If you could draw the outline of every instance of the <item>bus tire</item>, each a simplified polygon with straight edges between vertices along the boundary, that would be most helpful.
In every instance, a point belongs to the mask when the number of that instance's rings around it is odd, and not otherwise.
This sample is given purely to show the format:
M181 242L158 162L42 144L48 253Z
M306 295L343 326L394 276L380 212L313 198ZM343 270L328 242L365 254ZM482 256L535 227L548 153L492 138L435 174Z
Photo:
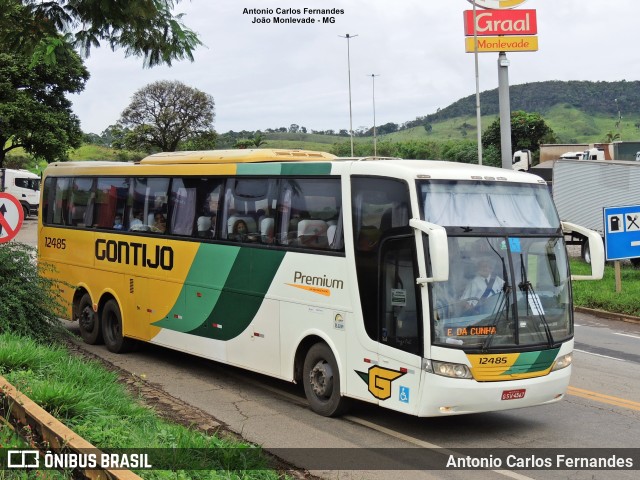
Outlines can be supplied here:
M102 329L99 316L93 309L93 305L89 294L85 293L81 298L78 307L78 320L80 333L85 343L90 345L101 344L103 341Z
M634 258L630 259L631 262L633 267L636 268L640 268L640 258Z
M345 413L348 408L348 400L340 395L340 375L336 360L329 346L323 342L312 345L305 358L303 369L303 383L305 394L313 411L321 415L329 417L339 416Z
M101 322L102 326L102 331L104 342L108 350L114 353L125 353L133 350L136 344L135 340L123 336L122 318L120 310L117 303L114 299L110 299L105 304L102 310Z

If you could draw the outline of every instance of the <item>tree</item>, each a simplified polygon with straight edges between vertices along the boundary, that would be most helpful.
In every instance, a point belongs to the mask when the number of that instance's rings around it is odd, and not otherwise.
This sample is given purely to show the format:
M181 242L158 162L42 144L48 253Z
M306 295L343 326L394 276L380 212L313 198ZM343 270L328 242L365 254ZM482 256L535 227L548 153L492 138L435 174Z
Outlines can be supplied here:
M618 133L614 133L613 131L609 131L606 135L604 141L606 143L612 143L617 140L620 140L620 134Z
M11 34L0 28L0 43L13 51L18 51L50 63L58 60L60 38L64 38L84 55L88 56L91 49L105 43L113 50L124 48L126 56L141 56L144 60L144 65L150 67L161 64L171 65L172 61L186 58L193 61L193 50L202 44L195 33L185 27L181 21L183 14L173 15L172 10L180 0L52 0L48 1L34 0L4 0L0 15L0 24L16 26L17 34Z
M513 151L526 149L533 152L539 150L540 143L556 143L555 135L553 131L545 122L540 114L536 112L532 113L521 111L515 111L511 113L511 135L512 147ZM491 146L496 147L499 152L501 148L500 133L500 120L496 119L485 131L482 136L482 144L484 148Z
M247 149L255 147L254 140L252 139L245 138L241 138L236 141L234 145L234 148L239 149Z
M119 122L123 129L129 128L130 132L125 137L125 143L127 148L134 150L152 151L157 148L163 151L176 151L181 143L213 132L214 104L213 97L203 92L177 81L159 81L150 84L137 91L134 95L132 101L122 114Z
M264 135L260 132L259 131L254 134L254 135L252 139L253 143L253 146L255 146L255 148L258 148L266 143L266 139Z
M32 59L25 55L0 52L0 167L3 166L7 152L20 147L35 157L44 159L48 162L67 159L67 151L71 148L80 146L82 139L79 119L72 113L70 101L65 98L65 93L76 93L83 90L89 75L80 58L71 48L62 46L58 53L58 61L54 64L48 64L41 60L33 64Z

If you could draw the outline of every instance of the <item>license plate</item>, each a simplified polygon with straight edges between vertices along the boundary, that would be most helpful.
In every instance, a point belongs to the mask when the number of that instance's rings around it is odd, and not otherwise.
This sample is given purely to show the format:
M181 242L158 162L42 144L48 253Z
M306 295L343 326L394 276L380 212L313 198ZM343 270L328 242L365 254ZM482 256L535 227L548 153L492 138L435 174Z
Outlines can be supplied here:
M520 389L516 390L506 390L502 392L502 395L501 400L508 400L519 399L524 398L526 390L527 389Z

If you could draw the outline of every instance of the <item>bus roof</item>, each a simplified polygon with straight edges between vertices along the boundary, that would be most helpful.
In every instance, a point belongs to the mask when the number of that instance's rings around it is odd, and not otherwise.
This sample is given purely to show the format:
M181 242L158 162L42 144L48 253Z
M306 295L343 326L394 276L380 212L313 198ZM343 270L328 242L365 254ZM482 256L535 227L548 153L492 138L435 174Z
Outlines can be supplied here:
M154 164L158 165L163 164L213 164L236 163L268 162L305 161L327 161L336 160L336 156L328 153L315 151L301 150L275 149L237 149L231 150L188 151L170 152L164 152L151 155L141 160L140 163L145 165Z
M186 174L201 173L203 165L210 165L206 172L224 175L234 175L238 172L235 165L241 164L290 163L303 163L310 166L312 162L321 163L342 164L355 174L389 176L410 179L503 181L525 183L546 183L540 177L527 173L493 167L454 162L430 160L406 160L398 158L376 157L340 157L324 152L301 150L273 149L238 149L226 150L166 152L154 154L142 159L139 163L108 161L80 161L51 163L44 175L93 174L97 171L103 174L131 174L132 170L140 174L158 174L156 167L161 168L163 174ZM260 167L250 173L265 173L264 169ZM249 170L244 170L243 174L248 174ZM332 171L337 174L341 169Z

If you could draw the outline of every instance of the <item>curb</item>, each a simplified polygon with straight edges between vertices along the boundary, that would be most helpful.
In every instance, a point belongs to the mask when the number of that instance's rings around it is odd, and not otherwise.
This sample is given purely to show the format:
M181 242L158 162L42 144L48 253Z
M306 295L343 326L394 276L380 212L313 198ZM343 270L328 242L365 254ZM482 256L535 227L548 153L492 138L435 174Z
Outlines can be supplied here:
M640 318L632 315L623 314L610 312L602 310L589 308L585 307L574 307L575 312L583 313L603 318L622 321L626 322L640 325Z
M56 451L89 452L101 454L102 452L83 438L76 434L66 426L18 390L2 376L0 376L0 409L4 418L15 427L19 427L14 430L19 435L18 428L25 428L30 432L27 441L37 448L38 443L46 445L48 450ZM96 468L88 468L76 467L81 475L73 477L95 480L142 480L139 476L128 470L119 470Z

